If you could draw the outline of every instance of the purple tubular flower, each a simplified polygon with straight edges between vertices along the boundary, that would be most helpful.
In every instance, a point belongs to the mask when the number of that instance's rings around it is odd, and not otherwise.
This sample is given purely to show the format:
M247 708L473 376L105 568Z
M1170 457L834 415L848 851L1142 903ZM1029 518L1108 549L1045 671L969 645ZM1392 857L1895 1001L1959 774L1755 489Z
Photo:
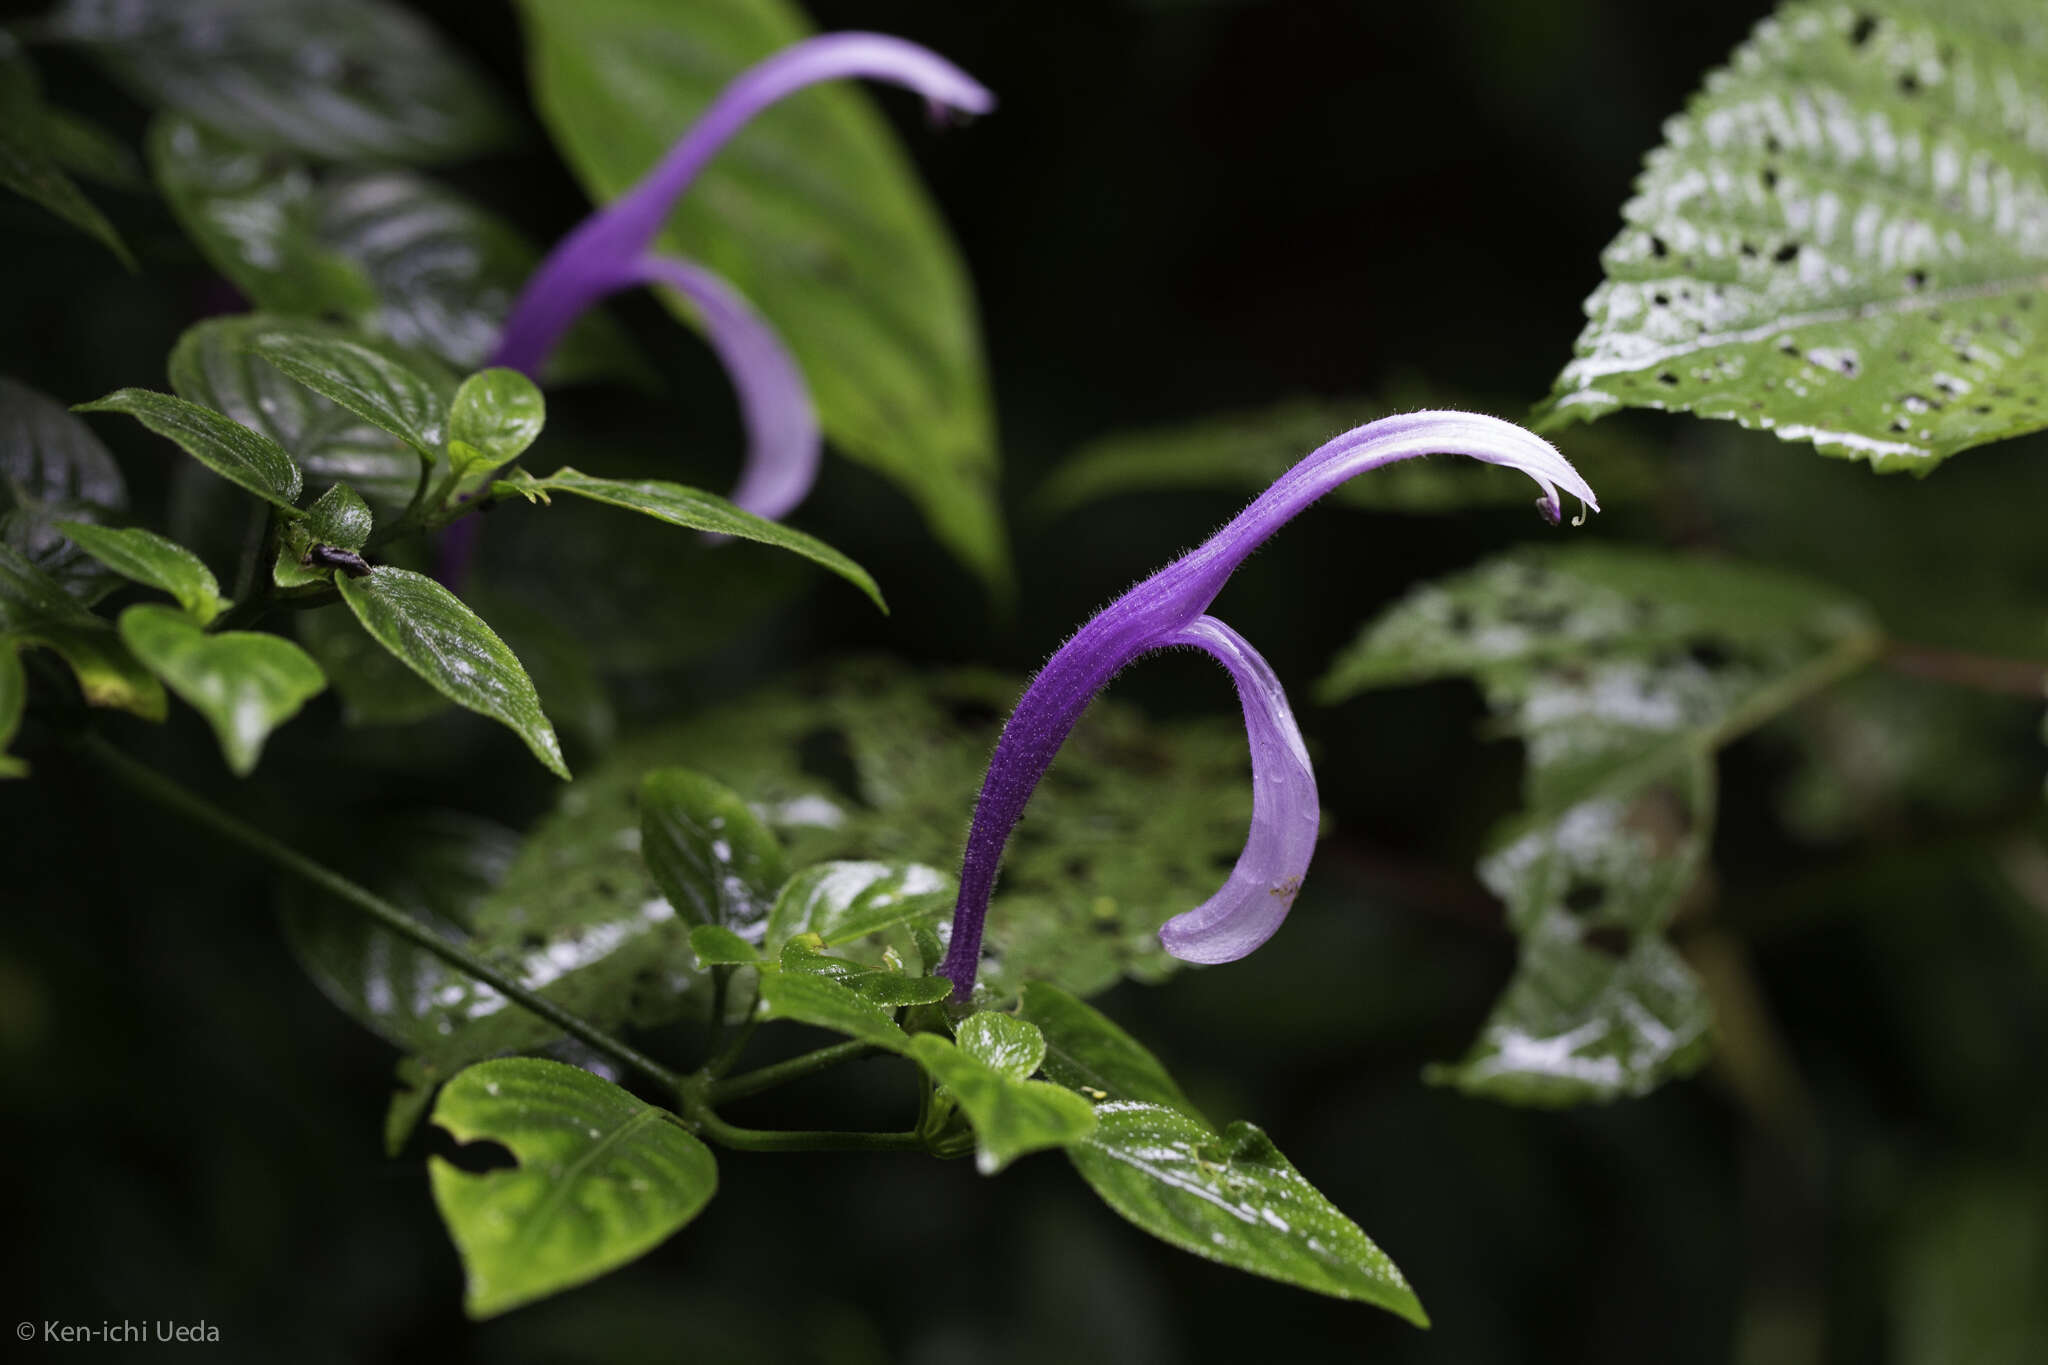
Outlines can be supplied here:
M1224 887L1205 903L1167 922L1161 942L1176 957L1205 964L1235 960L1254 950L1277 930L1298 890L1315 844L1320 811L1312 772L1284 692L1266 662L1237 634L1205 612L1237 567L1272 534L1318 498L1356 475L1399 461L1435 453L1457 454L1520 470L1542 487L1539 509L1555 524L1562 517L1561 488L1597 512L1594 491L1545 440L1500 419L1459 412L1427 411L1391 417L1343 433L1306 456L1207 541L1132 588L1089 621L1056 652L1022 695L998 742L975 809L964 856L950 944L939 973L954 981L956 998L967 998L978 968L984 922L1006 842L1040 779L1093 697L1123 668L1146 653L1170 647L1197 647L1215 656L1233 676L1245 715L1254 771L1254 814L1247 844Z
M902 85L923 96L933 109L979 114L994 108L993 94L948 61L913 43L880 34L853 32L822 35L798 42L745 70L726 87L653 169L631 191L585 220L549 254L516 299L492 363L535 375L548 354L581 314L611 292L653 283L681 291L697 309L710 343L733 378L749 434L748 460L731 500L765 518L783 516L803 499L816 475L820 441L817 419L800 371L779 338L733 287L698 264L648 254L672 207L713 156L754 116L801 88L828 80L861 77Z

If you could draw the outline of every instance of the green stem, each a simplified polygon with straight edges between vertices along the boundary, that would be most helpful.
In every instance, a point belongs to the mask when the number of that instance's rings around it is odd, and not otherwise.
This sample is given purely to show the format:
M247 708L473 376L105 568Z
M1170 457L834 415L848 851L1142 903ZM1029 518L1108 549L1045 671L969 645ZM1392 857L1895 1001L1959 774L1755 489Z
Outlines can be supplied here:
M916 1131L886 1132L771 1130L750 1129L728 1124L714 1113L704 1092L697 1083L686 1083L679 1089L684 1125L719 1145L738 1150L773 1152L806 1151L924 1151L924 1139Z
M712 1103L720 1103L757 1094L826 1070L842 1063L875 1053L878 1049L865 1042L849 1040L727 1079L714 1081L707 1087L707 1098Z
M254 828L126 754L96 735L86 735L78 742L85 753L104 770L142 796L193 821L370 916L377 923L600 1052L641 1073L673 1093L687 1087L685 1078L529 989L460 946L446 940L389 902Z

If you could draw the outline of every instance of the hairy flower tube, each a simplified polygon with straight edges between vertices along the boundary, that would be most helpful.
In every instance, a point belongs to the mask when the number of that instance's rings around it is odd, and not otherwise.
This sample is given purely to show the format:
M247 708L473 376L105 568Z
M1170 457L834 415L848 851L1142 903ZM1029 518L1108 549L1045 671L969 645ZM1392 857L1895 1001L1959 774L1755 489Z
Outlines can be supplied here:
M1538 506L1554 524L1561 518L1560 488L1597 512L1598 500L1583 478L1551 445L1519 427L1492 417L1452 411L1426 411L1384 418L1342 434L1310 453L1205 542L1132 588L1091 619L1057 651L1025 690L1000 736L978 799L966 846L948 952L938 972L954 982L956 998L967 999L978 970L985 919L1004 849L1036 786L1093 697L1122 669L1146 653L1176 647L1193 647L1214 656L1232 676L1244 712L1253 769L1253 815L1247 842L1224 886L1206 902L1167 921L1159 934L1168 953L1197 964L1233 961L1254 951L1278 929L1299 890L1316 842L1320 810L1313 774L1285 692L1265 660L1237 633L1205 612L1235 570L1252 552L1309 504L1356 475L1413 457L1453 453L1522 471L1544 490Z
M880 34L849 32L809 37L767 58L738 75L634 188L578 225L545 259L515 301L492 363L535 374L553 347L584 312L610 293L650 284L671 287L689 299L739 396L750 446L733 502L763 517L779 518L800 502L814 480L820 442L818 422L800 371L778 336L733 287L700 265L650 252L671 208L717 152L754 116L801 88L832 79L863 77L908 87L934 107L978 115L994 107L994 95L947 60L914 43Z

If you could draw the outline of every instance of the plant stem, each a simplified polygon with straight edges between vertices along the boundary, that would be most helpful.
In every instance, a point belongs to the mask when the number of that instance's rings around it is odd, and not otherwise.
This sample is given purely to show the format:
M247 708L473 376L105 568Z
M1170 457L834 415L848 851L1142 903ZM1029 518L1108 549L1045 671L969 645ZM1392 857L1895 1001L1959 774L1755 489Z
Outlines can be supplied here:
M684 1124L706 1138L731 1149L772 1152L803 1151L919 1151L925 1148L924 1138L916 1131L888 1132L773 1130L750 1129L728 1124L715 1114L700 1083L693 1081L684 1083L679 1090Z
M640 1072L672 1093L686 1087L685 1078L522 985L462 947L443 938L389 902L243 822L96 736L88 734L78 744L97 765L140 795L199 824L364 913L384 927L607 1056Z
M2012 659L1894 642L1884 656L1885 666L1895 672L1994 694L2040 699L2048 687L2048 661Z
M754 1095L806 1077L877 1051L872 1045L858 1040L848 1040L728 1079L712 1081L707 1088L707 1100L718 1103Z

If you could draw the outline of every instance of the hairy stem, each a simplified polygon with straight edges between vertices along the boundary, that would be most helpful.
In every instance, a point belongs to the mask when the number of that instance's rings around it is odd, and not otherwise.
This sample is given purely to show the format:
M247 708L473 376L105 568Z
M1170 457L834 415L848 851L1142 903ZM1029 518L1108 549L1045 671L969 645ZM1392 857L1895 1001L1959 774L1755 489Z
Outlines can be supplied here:
M252 827L92 734L78 741L83 752L104 771L141 796L204 827L371 917L380 925L482 983L594 1049L673 1092L685 1088L685 1078L522 985L457 944L453 944L384 899Z

